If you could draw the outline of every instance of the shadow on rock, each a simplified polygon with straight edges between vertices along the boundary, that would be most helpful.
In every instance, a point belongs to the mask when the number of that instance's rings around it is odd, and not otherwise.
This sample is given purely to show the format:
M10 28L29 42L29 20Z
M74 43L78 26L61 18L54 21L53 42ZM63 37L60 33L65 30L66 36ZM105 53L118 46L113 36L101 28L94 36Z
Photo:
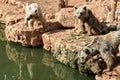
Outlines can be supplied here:
M47 30L48 31L50 31L62 29L70 29L74 28L74 26L66 27L61 24L62 23L55 21L57 22L47 22L47 27L48 25Z

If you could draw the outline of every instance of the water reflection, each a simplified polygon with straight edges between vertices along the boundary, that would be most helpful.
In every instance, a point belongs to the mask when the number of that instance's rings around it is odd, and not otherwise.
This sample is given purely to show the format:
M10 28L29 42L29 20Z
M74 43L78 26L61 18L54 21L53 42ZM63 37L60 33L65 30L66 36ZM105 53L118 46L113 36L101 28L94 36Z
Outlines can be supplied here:
M0 24L0 42L3 41L7 40L5 39L4 28L5 26L2 24Z
M26 48L19 46L21 45L17 46L15 45L17 44L9 43L11 44L7 44L6 47L6 52L9 59L9 60L13 61L17 64L19 65L19 79L22 80L26 80L24 74L27 74L23 71L25 71L24 69L27 69L25 70L29 72L28 73L30 78L30 80L52 80L51 77L50 78L48 74L54 74L51 72L53 72L51 68L50 70L50 67L45 66L42 61L43 55L43 51L41 47L41 50L37 48L33 49L34 48Z
M9 60L13 61L17 64L19 65L19 77L17 77L21 80L26 80L26 75L25 77L26 72L24 71L28 71L28 73L30 80L93 80L92 78L90 79L89 77L81 76L80 75L78 72L60 63L53 58L50 53L46 51L41 48L41 49L36 48L32 49L34 48L28 48L20 47L20 44L19 46L16 44L10 43L6 45L6 52Z

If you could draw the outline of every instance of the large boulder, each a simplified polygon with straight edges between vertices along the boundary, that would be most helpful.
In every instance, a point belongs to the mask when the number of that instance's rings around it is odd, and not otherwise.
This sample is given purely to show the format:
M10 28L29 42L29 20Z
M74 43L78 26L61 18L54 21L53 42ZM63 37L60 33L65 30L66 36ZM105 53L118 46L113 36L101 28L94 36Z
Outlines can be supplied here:
M90 37L86 37L83 35L79 36L71 30L58 30L54 31L51 31L47 33L44 33L42 36L44 46L44 50L45 49L52 52L54 57L61 62L67 65L73 67L71 68L75 68L79 65L77 65L78 55L80 52L80 51L82 48L83 47L89 43L91 42L92 38Z
M41 28L40 26L38 27L30 28L24 25L24 21L22 21L13 25L6 26L5 30L5 34L8 41L17 42L18 42L25 46L37 46L41 44L42 44L42 40L41 35L43 33L43 29L41 25Z
M62 8L57 14L56 12L56 16L55 16L57 21L63 25L65 27L67 27L72 28L76 26L77 23L78 25L78 20L76 16L75 17L75 12L74 8Z

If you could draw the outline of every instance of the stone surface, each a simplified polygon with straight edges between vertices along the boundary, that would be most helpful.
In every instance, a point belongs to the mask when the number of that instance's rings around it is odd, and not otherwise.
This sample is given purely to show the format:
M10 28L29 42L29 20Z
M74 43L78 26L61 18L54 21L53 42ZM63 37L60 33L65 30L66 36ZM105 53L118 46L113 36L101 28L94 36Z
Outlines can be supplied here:
M10 25L13 24L17 23L18 21L24 18L24 11L23 7L19 7L15 5L7 4L4 3L0 4L0 20L7 24L7 25L10 24Z

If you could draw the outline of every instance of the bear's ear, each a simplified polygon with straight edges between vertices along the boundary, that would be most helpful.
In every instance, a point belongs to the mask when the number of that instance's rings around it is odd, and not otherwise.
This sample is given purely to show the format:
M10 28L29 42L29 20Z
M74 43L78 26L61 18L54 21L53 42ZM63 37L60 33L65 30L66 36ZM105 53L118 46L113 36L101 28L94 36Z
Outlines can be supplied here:
M26 7L30 6L29 5L29 2L26 2Z
M25 9L26 8L27 9L29 5L27 1Z
M88 49L85 49L85 53L88 54L90 53Z
M75 10L79 8L77 7L76 5L74 8Z
M26 5L27 6L30 4L27 2Z
M85 10L87 10L87 7L85 6L82 8Z

